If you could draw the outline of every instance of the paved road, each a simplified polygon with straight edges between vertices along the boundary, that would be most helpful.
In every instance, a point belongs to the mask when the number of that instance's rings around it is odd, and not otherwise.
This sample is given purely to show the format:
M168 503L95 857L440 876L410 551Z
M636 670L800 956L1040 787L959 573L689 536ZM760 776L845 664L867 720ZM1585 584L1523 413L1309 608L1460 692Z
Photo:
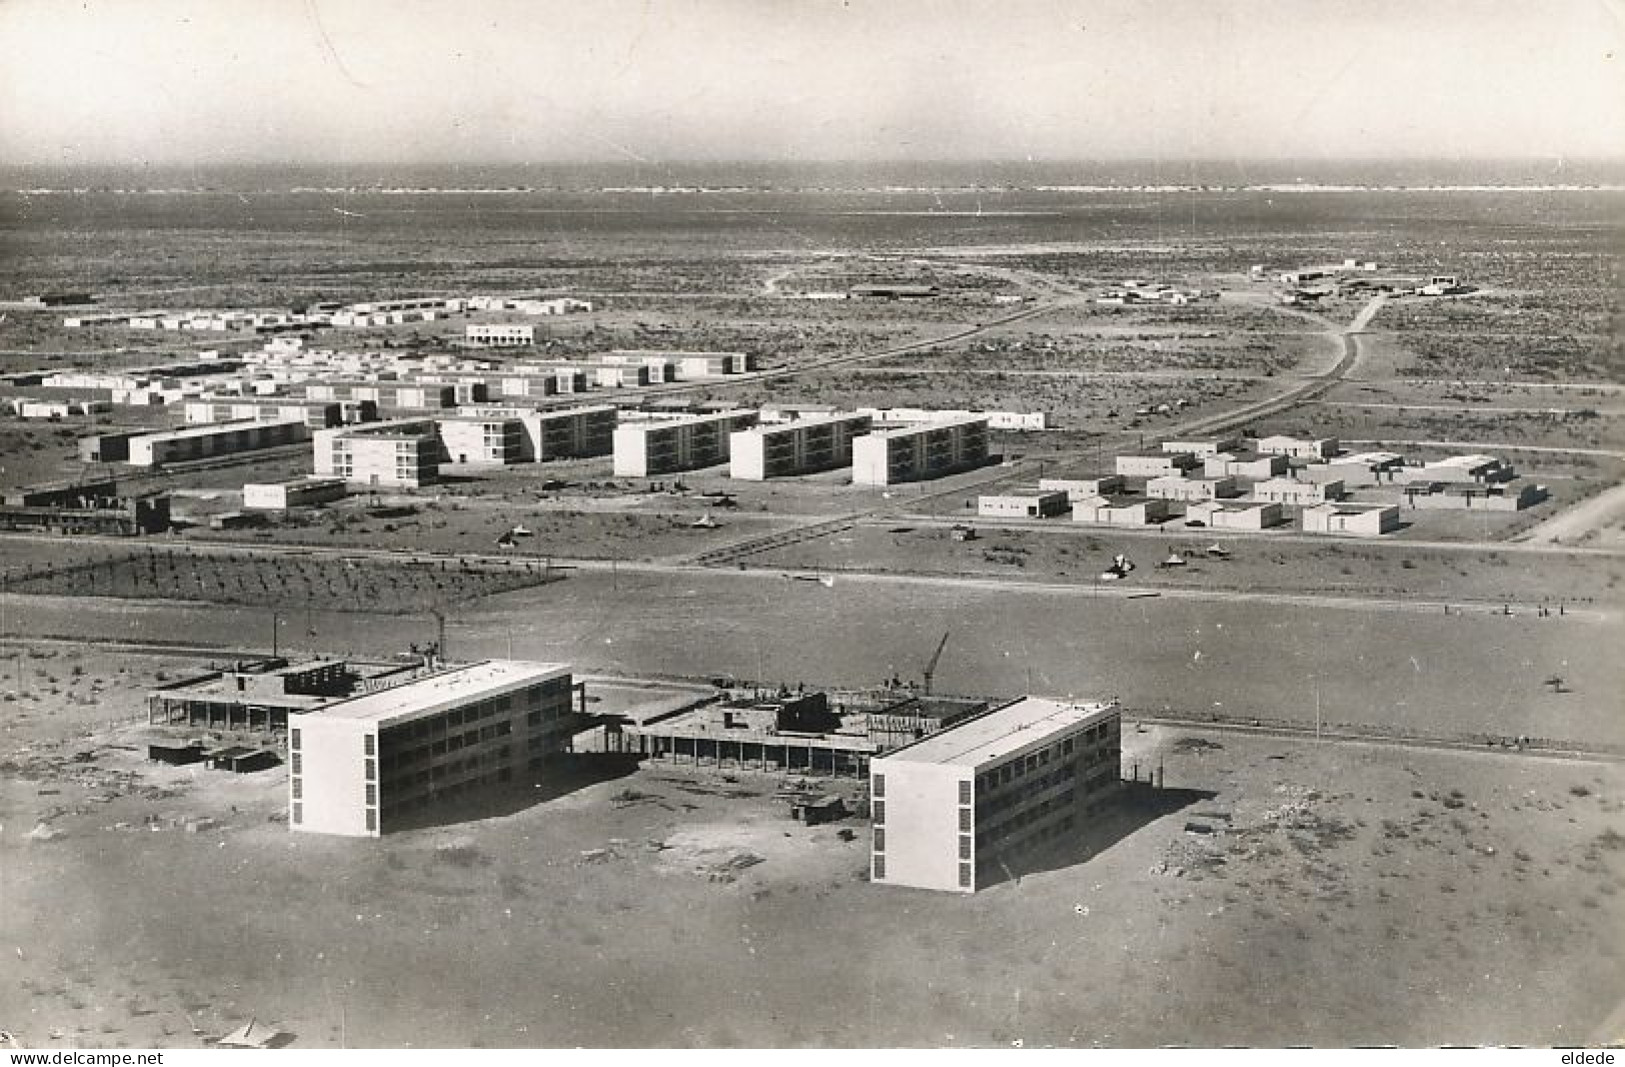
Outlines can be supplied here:
M1163 436L1192 436L1222 432L1291 408L1342 383L1358 364L1362 354L1355 323L1370 320L1386 299L1380 294L1363 307L1349 327L1340 327L1321 316L1295 309L1277 308L1282 312L1325 326L1327 335L1336 338L1341 348L1341 357L1327 370L1307 377L1278 394L1222 412L1171 424L1162 431ZM1026 459L988 470L988 476L971 481L956 478L950 487L907 500L910 509L941 498L979 492L1003 483L1029 480L1037 466L1048 462L1047 472L1058 477L1092 464L1094 460L1081 455L1072 461ZM794 528L748 539L698 554L693 561L716 565L728 564L766 549L780 547L797 539ZM856 511L844 517L850 523L887 517L903 517L902 503ZM1129 436L1098 441L1096 451L1113 451L1134 444ZM807 536L818 536L829 526L827 522L804 527ZM1046 307L1018 317L1029 317L1054 308ZM1085 299L1080 292L1075 300Z
M990 575L986 576L911 574L750 565L740 562L726 568L729 574L772 582L821 581L830 584L944 589L1116 600L1152 599L1310 606L1387 613L1444 615L1447 606L1468 614L1499 615L1502 603L1459 598L1445 600L1356 595L1210 589L1193 587L1145 586L1122 582L1104 583ZM505 568L543 562L533 555L445 554L348 546L319 546L190 541L179 545L156 542L141 545L142 550L181 551L202 556L271 556L363 559L384 562L429 559L460 559L474 566ZM718 570L715 562L562 559L550 556L547 563L553 571L694 579ZM1570 608L1564 618L1584 623L1615 621L1621 613L1611 609ZM1559 546L1496 544L1493 551L1601 554ZM79 538L115 547L132 548L128 538ZM7 535L19 540L59 543L52 535ZM829 522L814 527L817 537L829 531ZM1437 547L1468 548L1457 543L1441 543ZM23 605L31 598L13 593Z
M1416 403L1374 402L1347 400L1318 400L1312 402L1318 405L1380 410L1447 412L1526 414L1563 416L1572 414L1577 410L1573 407L1493 406L1476 404L1468 402L1421 404ZM1617 416L1625 413L1617 410L1598 412L1604 416Z
M1620 484L1587 499L1528 530L1513 539L1523 547L1543 546L1579 541L1587 535L1602 528L1617 517L1625 514L1625 484Z

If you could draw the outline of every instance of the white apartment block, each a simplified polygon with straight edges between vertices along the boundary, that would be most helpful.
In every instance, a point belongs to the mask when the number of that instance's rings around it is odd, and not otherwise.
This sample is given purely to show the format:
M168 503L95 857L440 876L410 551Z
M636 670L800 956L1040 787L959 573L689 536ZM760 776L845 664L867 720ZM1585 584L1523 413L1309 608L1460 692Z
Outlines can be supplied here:
M978 466L986 462L988 455L988 423L985 417L969 416L948 421L925 423L882 429L857 438L853 441L852 480L855 485L883 486L938 477Z
M605 362L618 362L657 361L660 365L671 368L671 375L664 380L692 380L743 373L754 368L755 358L741 352L666 350L615 350L602 357Z
M1029 696L960 722L871 761L872 882L968 894L1004 874L1012 858L1033 847L1078 833L1083 823L1102 809L1121 788L1120 707L1115 703L1069 703Z
M520 434L518 452L513 452L504 446L500 455L512 457L501 462L543 462L562 459L607 455L613 450L613 434L618 422L619 410L611 404L557 409L531 409L495 406L465 408L455 420L441 420L441 430L447 453L457 462L458 451L447 434L448 422L481 421L488 426L497 422L517 424ZM495 453L486 462L496 462Z
M218 398L188 400L184 406L185 421L191 426L232 421L273 421L301 418L312 430L341 425L345 418L340 402L312 400L241 400Z
M752 426L757 421L757 412L739 409L713 413L670 417L656 416L619 424L613 432L613 470L616 477L649 477L712 466L729 460L732 432Z
M416 488L438 481L440 464L444 454L437 426L431 418L400 419L351 427L316 431L314 445L314 470L317 475L341 478L352 485L398 488Z
M469 466L503 466L522 462L524 447L524 429L519 418L511 416L471 416L437 419L437 426L446 461L454 464Z
M844 413L809 417L780 423L764 424L735 432L731 435L729 476L736 479L760 481L769 478L813 473L842 467L851 462L854 438L871 431L872 419L867 415Z
M130 437L128 463L135 466L152 466L196 460L240 452L295 444L309 439L310 431L303 418L271 421L243 421L200 425Z
M375 838L404 821L471 792L510 785L529 769L544 765L546 758L567 748L582 719L573 709L571 672L567 665L495 660L437 670L415 680L343 700L289 718L289 826L292 831Z
M470 323L465 326L465 338L469 343L491 347L523 347L535 344L537 328L530 324L508 323Z

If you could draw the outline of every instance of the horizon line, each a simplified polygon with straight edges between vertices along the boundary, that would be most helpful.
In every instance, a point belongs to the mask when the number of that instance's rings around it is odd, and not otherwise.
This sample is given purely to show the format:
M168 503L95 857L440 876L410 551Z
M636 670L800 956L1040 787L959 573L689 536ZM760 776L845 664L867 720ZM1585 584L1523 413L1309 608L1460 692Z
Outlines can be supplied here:
M179 159L106 159L2 161L0 168L83 166L171 167L270 167L495 166L591 166L614 165L653 167L699 165L725 166L932 165L1073 165L1288 164L1455 163L1468 164L1511 163L1565 166L1572 164L1625 164L1625 156L1543 154L1539 155L1369 156L1183 156L1174 158L1145 156L1081 157L836 157L807 159L690 157L644 160L621 157L584 157L549 159L382 159L360 160L316 159L290 160L238 159L195 160Z

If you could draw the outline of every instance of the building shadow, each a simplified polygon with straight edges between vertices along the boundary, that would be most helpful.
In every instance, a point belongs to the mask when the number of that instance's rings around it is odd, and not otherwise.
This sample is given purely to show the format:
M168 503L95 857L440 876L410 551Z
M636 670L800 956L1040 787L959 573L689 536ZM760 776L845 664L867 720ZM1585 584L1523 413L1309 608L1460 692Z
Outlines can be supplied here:
M995 864L992 872L981 872L983 879L978 886L979 891L1009 882L1019 883L1022 877L1079 866L1146 826L1195 805L1211 800L1217 795L1215 791L1183 788L1160 788L1143 783L1126 783L1122 791L1098 814L1090 817L1070 835L1063 835Z
M629 776L638 769L641 756L613 753L563 753L552 757L541 767L528 771L511 783L477 789L458 796L440 798L423 809L393 816L385 826L389 833L449 826L512 815L589 787Z

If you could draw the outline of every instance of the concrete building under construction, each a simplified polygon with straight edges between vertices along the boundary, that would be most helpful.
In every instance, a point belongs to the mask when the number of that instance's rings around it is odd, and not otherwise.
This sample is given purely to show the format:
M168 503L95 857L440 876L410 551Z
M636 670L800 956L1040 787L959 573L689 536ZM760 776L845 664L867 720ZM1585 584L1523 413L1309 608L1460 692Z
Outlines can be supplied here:
M640 723L611 725L609 739L611 749L681 764L840 777L863 777L869 760L881 747L870 737L863 716L848 715L832 706L825 693L745 693Z
M874 883L969 893L999 877L1017 854L1077 831L1081 823L1098 813L1121 788L1120 707L1115 703L1072 703L1027 696L958 723L870 762L872 829L871 875Z
M429 669L404 683L332 703L297 717L289 727L289 823L291 830L350 836L379 836L399 821L474 792L507 784L568 748L583 719L575 709L572 675L567 665L500 660Z

